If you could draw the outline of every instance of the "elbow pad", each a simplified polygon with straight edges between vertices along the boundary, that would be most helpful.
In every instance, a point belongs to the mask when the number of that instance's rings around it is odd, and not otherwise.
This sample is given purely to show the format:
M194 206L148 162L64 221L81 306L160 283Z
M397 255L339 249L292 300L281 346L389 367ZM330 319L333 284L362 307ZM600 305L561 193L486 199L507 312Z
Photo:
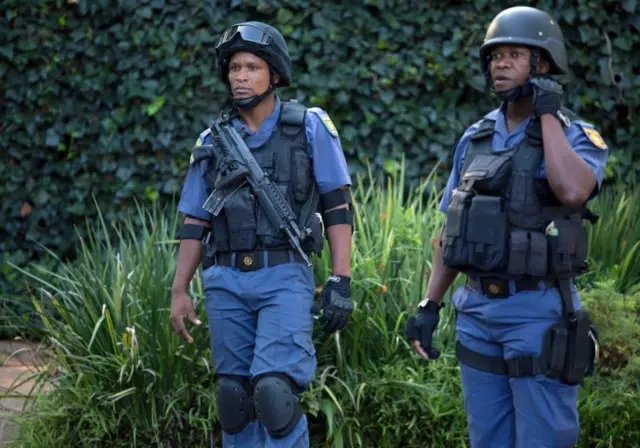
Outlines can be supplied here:
M350 190L343 190L339 188L320 195L320 200L322 209L323 221L326 228L339 224L347 224L351 225L353 230L354 215L353 213L352 198ZM348 208L340 208L328 212L326 211L344 204L348 204Z
M202 225L196 224L184 224L180 230L178 234L178 239L182 240L189 239L202 240L205 235L208 231L208 228Z

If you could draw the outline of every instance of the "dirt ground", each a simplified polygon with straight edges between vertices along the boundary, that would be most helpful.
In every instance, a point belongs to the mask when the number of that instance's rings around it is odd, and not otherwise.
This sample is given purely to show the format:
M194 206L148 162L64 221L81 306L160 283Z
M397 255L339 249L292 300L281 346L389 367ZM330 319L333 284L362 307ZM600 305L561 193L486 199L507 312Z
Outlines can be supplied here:
M15 413L21 411L28 401L15 395L29 394L34 384L33 380L26 381L31 374L38 371L35 366L40 365L44 359L42 350L38 350L38 346L22 342L10 341L0 341L0 447L7 446L15 435L16 428L13 419Z

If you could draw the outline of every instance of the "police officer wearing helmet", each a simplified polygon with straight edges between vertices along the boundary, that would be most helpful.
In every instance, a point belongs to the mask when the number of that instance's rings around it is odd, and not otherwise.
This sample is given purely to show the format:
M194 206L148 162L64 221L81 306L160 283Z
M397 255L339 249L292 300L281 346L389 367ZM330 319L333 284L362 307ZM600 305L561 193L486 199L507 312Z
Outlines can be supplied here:
M216 216L202 208L210 194L218 165L215 160L191 161L178 209L187 215L179 235L181 240L172 294L171 318L174 329L183 339L192 342L184 322L184 317L199 325L186 287L202 261L207 313L210 327L212 353L217 378L216 403L225 446L244 447L305 447L309 445L307 421L299 402L299 395L310 383L317 365L312 338L314 312L320 313L326 335L345 327L353 308L350 289L350 257L353 211L349 187L351 182L337 130L327 114L319 108L308 108L294 101L280 101L274 88L290 86L292 68L285 40L275 28L261 22L248 22L232 26L223 33L216 47L221 80L228 86L230 102L220 112L217 122L230 124L241 136L265 174L277 185L297 218L299 227L311 229L310 236L301 243L305 254L320 253L327 237L332 257L332 272L315 304L313 271L281 230L274 227L248 183L235 192ZM211 144L216 140L212 126L201 133L196 146Z
M578 443L579 422L576 402L579 383L593 372L597 350L597 330L582 307L573 279L584 271L587 246L584 221L598 219L585 206L599 192L608 156L608 148L594 127L561 106L563 87L550 76L568 73L567 57L562 32L556 21L544 11L529 7L513 7L500 12L491 23L480 51L483 71L502 104L466 130L455 148L454 164L439 208L447 216L434 254L433 269L424 299L407 324L406 333L419 355L426 359L436 359L440 352L432 346L432 335L438 324L442 297L460 272L466 276L466 284L455 291L451 299L456 312L457 342L456 355L460 362L464 397L471 446L476 448L501 446L564 447Z

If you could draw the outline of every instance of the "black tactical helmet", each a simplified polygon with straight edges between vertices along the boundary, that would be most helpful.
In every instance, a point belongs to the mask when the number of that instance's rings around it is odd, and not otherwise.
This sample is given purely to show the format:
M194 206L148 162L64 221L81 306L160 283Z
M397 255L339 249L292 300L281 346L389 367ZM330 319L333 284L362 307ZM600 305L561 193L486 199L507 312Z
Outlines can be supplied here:
M524 6L519 6L506 9L498 14L490 24L483 43L480 49L480 54L483 72L487 72L489 62L488 58L492 48L498 45L521 45L540 49L543 55L551 64L549 74L568 74L567 55L562 32L556 21L548 14L538 9Z
M224 31L216 46L216 55L218 59L219 73L221 81L227 84L230 55L235 52L242 51L250 52L263 59L279 74L280 78L276 86L289 86L291 82L291 74L292 68L287 45L283 37L273 26L260 22L245 22L236 24Z

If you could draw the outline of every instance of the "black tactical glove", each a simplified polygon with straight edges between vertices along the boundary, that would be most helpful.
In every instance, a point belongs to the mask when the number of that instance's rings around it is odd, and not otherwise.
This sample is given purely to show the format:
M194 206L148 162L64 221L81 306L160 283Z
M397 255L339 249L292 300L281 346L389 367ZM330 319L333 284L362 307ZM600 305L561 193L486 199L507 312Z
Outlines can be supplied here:
M440 351L436 348L432 346L432 336L439 322L439 311L445 305L430 301L423 307L419 307L416 316L411 316L408 321L405 331L405 335L408 339L419 341L423 349L431 360L439 359Z
M319 319L322 322L327 322L323 330L327 336L346 327L350 316L354 308L351 296L350 281L349 277L338 275L331 275L328 279L319 297L313 305L311 310L313 314L318 314L322 309L322 314Z
M559 83L549 76L537 76L528 81L533 87L533 100L535 115L536 117L540 117L544 114L548 113L554 116L556 116L561 107L563 88Z

